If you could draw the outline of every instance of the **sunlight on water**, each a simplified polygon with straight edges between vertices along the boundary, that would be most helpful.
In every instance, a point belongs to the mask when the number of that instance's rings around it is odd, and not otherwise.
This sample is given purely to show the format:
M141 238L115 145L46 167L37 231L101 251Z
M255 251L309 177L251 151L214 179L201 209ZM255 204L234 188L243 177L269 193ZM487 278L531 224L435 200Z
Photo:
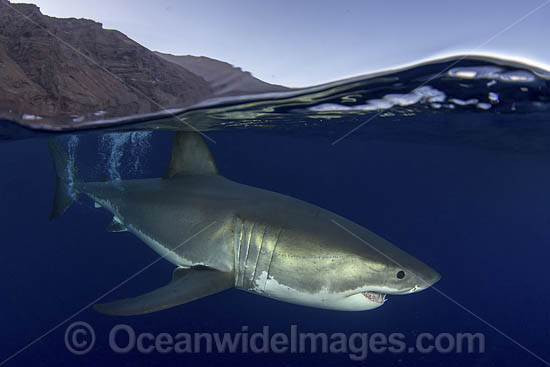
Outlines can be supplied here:
M429 86L422 86L415 89L410 93L402 94L388 94L379 99L372 99L366 100L366 103L352 106L347 106L339 104L323 104L308 108L308 110L313 112L334 111L377 111L389 109L395 106L407 106L419 103L431 103L432 105L441 103L445 101L447 97L445 93Z
M109 129L108 133L99 138L99 152L104 159L95 172L108 179L120 180L123 175L138 175L142 170L142 155L149 150L150 131L166 130L171 131L192 130L209 131L252 128L329 135L334 144L345 138L384 139L422 142L433 141L434 137L449 143L475 145L482 148L528 152L550 152L550 127L547 123L550 110L550 72L533 66L499 58L467 56L459 56L413 65L407 68L389 70L309 88L272 93L210 99L192 106L160 111L152 114L114 117L105 111L98 111L88 120L77 126L72 120L67 122L61 115L49 120L26 115L23 126L36 126L39 130L23 129L20 124L6 122L0 131L0 139L20 139L31 136L41 130L62 131L66 129L72 131L95 129Z
M531 82L536 81L536 77L531 72L524 70L516 70L505 72L503 72L504 69L500 67L490 66L480 66L476 67L457 67L449 70L447 74L452 77L467 79L487 79L498 80L506 82Z

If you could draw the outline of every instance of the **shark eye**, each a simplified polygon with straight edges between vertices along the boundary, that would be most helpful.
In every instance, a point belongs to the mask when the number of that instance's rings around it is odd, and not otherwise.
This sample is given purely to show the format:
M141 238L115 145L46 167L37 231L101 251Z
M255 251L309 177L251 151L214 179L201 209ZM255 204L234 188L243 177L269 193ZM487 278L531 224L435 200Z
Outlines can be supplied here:
M403 279L405 276L405 272L401 270L397 272L396 277L399 279Z

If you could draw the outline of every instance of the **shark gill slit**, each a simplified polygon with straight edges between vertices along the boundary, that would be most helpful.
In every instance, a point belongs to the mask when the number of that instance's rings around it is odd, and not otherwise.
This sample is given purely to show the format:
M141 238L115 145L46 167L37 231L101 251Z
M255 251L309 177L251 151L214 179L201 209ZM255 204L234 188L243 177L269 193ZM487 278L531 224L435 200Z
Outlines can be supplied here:
M246 274L246 270L248 262L248 259L250 251L251 244L255 227L255 222L252 222L252 225L250 229L248 239L248 243L246 249L246 254L244 263L243 276L243 282L244 282Z
M235 286L239 286L241 276L240 272L241 250L243 238L244 226L244 221L239 218L238 219L240 223L235 227L238 228L240 224L240 229L238 235L238 241L237 238L237 233L235 233L235 244L234 248L235 253L234 258L235 256Z
M246 269L246 261L247 263L251 239L254 223L243 219L242 222L242 233L240 237L239 252L239 262L238 266L235 270L238 275L238 280L235 285L238 287L243 287L245 283Z
M270 270L273 259L273 257L280 239L280 236L284 229L280 228L279 229L276 240L273 247L268 264L267 269L266 279L263 287L264 290L267 283L267 279L269 278Z
M257 268L259 260L261 256L262 251L265 238L266 232L269 227L269 225L265 225L265 227L261 238L259 250L258 250L254 267L253 268L253 273L251 278L253 282L254 281Z

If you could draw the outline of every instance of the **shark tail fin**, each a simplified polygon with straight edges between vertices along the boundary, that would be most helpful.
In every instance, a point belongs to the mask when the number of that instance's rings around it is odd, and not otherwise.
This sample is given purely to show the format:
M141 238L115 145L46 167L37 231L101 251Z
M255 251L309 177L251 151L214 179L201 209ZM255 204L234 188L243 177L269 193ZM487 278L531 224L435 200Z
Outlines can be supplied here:
M50 220L53 220L61 216L74 202L77 196L74 187L76 172L75 166L63 144L56 138L48 138L48 148L53 164L56 176L56 187Z

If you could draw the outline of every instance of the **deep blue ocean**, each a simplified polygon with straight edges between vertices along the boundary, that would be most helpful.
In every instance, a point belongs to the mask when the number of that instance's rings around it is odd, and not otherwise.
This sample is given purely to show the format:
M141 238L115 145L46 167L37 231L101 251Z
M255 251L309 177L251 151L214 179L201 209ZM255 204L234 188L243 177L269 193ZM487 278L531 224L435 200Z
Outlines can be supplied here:
M271 103L275 108L254 107L256 112L233 126L208 130L209 144L221 174L234 181L293 196L335 212L375 232L439 271L443 278L431 289L407 296L391 296L381 308L360 312L329 311L289 304L234 289L161 312L131 317L115 317L99 314L90 307L101 297L103 302L137 295L168 283L174 268L138 239L129 233L110 233L104 230L112 216L83 198L56 222L49 219L56 179L43 136L6 129L0 149L0 214L3 249L0 266L2 300L0 366L54 365L59 366L160 366L170 365L339 366L358 363L376 366L544 366L550 359L550 289L548 282L550 231L550 142L548 138L548 80L539 79L518 85L492 75L483 79L454 80L449 73L446 88L429 82L434 89L445 90L445 100L433 101L427 111L423 97L412 103L395 103L382 115L347 134L372 116L329 107L338 98L342 106L354 99L364 106L365 93L388 95L378 87L354 86L331 94L322 103L309 101L308 113L297 101ZM108 336L119 323L130 326L137 334L220 333L258 333L268 326L270 333L290 333L292 326L301 332L326 333L404 334L407 347L403 352L371 351L358 362L347 353L288 352L184 353L133 350L122 354L112 350ZM95 130L78 135L75 154L85 178L108 179L162 176L168 165L172 134L164 124L163 131L139 133ZM482 334L483 348L470 353L451 348L448 352L408 350L424 332L444 341L461 333ZM95 330L94 348L82 356L74 354L66 346L66 333L71 323L83 321ZM464 91L488 97L486 89L459 87L459 83L487 83L497 78L499 102L491 100L463 104L448 101ZM412 85L414 77L400 85L391 80L391 94ZM235 119L216 110L210 114L230 125ZM77 336L77 342L91 342L84 334ZM276 116L262 116L258 111L275 112ZM493 103L491 111L478 103ZM475 97L460 95L462 103ZM128 338L119 337L118 344L128 343ZM124 130L133 130L137 125L125 125Z

